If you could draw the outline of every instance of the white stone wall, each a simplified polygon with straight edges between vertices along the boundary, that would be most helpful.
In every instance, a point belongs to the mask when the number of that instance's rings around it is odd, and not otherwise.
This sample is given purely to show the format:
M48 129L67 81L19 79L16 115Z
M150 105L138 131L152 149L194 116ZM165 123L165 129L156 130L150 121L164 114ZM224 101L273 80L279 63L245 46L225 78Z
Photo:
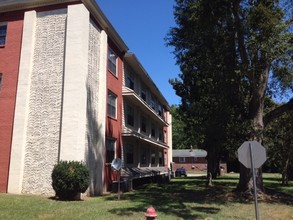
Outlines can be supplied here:
M29 108L29 100L31 77L32 70L33 64L33 59L35 43L36 15L36 11L29 11L25 13L23 26L21 54L20 61L18 82L17 89L17 95L16 100L14 121L12 143L10 163L9 173L8 192L17 194L21 193L24 168L25 145L26 141L27 129L27 124Z
M88 70L88 75L86 84L87 94L87 145L86 154L87 162L90 172L90 187L89 191L91 195L97 194L98 188L102 188L102 173L97 171L99 167L103 167L103 164L100 164L103 153L101 150L101 146L99 146L99 140L101 137L101 124L104 120L99 120L98 110L99 104L99 75L101 75L100 70L100 38L101 34L100 31L94 23L90 21L89 33Z
M35 46L33 60L33 67L31 77L29 108L27 127L27 138L25 148L25 157L24 166L23 185L22 192L36 194L52 194L53 190L51 184L51 175L53 167L57 162L58 158L60 131L62 92L64 61L64 54L66 19L66 9L57 10L37 13L37 17L35 37Z

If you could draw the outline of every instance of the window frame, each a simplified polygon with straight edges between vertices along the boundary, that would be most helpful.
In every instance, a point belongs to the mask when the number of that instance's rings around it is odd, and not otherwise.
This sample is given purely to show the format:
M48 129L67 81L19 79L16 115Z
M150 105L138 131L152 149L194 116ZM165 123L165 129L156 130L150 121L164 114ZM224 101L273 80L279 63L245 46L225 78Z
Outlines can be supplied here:
M7 22L0 22L0 47L5 47L6 44L7 32L8 25ZM4 26L5 28L2 30L2 29Z
M117 119L117 95L111 91L109 90L108 89L107 102L107 116L108 116L112 118ZM111 99L112 96L113 98L114 96L115 100ZM112 102L114 101L115 103ZM115 110L115 114L114 112Z
M126 87L130 88L130 89L134 90L135 83L134 78L134 74L132 72L128 72L126 75Z
M156 132L157 134L156 130L156 126L152 121L151 126L151 138L155 139L156 137Z
M151 165L156 165L156 154L153 150L151 153Z
M108 63L107 61L108 66L109 67L107 67L110 72L115 76L117 77L118 75L117 71L118 61L117 62L118 58L118 57L116 53L109 47L108 50ZM114 59L111 57L112 55L114 58Z
M163 157L164 153L161 151L160 150L158 157L159 155L159 165L161 166L162 165L163 167L164 163L164 155Z
M179 157L179 163L185 163L186 162L186 158L184 157Z
M142 83L141 88L140 96L146 103L147 101L147 90L146 86Z
M112 163L112 162L116 157L116 150L117 140L115 138L109 137L107 138L106 139L106 163ZM114 152L111 155L111 159L110 156L109 152L110 152Z
M134 110L131 106L127 105L126 108L126 121L127 125L132 126L130 127L134 127L135 123L135 115Z
M147 118L145 116L141 115L141 130L142 132L147 133Z
M2 90L3 80L3 75L0 71L0 92Z
M134 163L134 145L132 144L128 144L126 145L125 154L126 158L125 159L126 164L131 165L135 164Z

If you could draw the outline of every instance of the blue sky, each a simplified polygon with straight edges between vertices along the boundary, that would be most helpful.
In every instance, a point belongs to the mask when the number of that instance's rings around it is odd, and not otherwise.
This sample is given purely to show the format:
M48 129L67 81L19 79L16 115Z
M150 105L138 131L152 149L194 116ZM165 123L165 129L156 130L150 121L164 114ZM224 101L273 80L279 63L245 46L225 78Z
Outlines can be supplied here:
M173 48L166 46L166 42L164 39L169 29L175 25L173 14L173 10L174 0L96 0L96 1L108 19L121 37L129 48L129 52L133 52L142 64L170 105L180 103L180 98L175 93L168 81L171 78L176 78L180 72L179 68L175 63L174 55L172 54Z

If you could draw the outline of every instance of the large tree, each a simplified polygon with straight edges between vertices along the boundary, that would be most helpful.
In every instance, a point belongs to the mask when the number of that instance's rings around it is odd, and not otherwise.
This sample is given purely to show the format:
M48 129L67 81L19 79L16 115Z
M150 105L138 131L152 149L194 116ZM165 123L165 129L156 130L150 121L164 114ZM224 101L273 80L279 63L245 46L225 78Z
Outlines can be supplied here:
M169 45L174 47L174 53L181 70L179 78L171 80L173 87L182 100L181 108L186 114L191 129L205 135L203 145L208 149L208 170L213 173L216 166L216 161L224 147L233 144L237 148L243 140L256 140L262 143L264 127L285 112L292 109L293 99L287 103L276 108L264 115L264 100L267 95L273 95L275 90L286 91L293 89L292 58L292 44L293 40L292 33L292 14L285 14L283 8L284 2L269 0L177 0L174 9L174 15L177 26L170 29L167 39ZM238 188L243 191L251 190L251 172L242 166ZM261 174L258 181L258 188L262 189Z
M289 168L293 166L293 110L285 113L280 117L265 128L265 133L264 142L267 147L267 151L268 159L269 164L273 169L282 174L282 185L289 185L289 176L290 172Z

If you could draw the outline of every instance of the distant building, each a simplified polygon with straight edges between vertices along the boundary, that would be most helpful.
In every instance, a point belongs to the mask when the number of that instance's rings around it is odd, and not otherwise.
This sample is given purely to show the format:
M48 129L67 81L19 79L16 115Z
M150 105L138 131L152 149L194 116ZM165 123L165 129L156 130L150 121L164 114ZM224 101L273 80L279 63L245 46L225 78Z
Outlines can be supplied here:
M169 105L135 56L128 52L128 48L101 10L95 0L2 0L0 4L0 167L0 192L54 195L51 183L51 175L54 165L61 160L69 160L84 161L90 169L90 180L89 195L100 195L110 190L117 177L111 168L111 163L114 158L122 158L123 179L132 180L136 170L146 175L136 175L135 178L157 175L166 175L172 159L172 136L171 127L172 119Z
M177 168L185 167L184 168L188 171L207 171L207 162L206 158L207 154L207 151L200 149L194 149L190 148L192 149L187 149L173 150L173 159L172 168L174 172ZM224 161L220 161L219 167L220 169L221 174L222 174L227 172L227 165Z
M188 171L206 171L207 169L207 163L206 159L207 153L205 150L197 149L182 149L178 150L173 150L173 165L172 167L174 172L177 168L183 167Z

